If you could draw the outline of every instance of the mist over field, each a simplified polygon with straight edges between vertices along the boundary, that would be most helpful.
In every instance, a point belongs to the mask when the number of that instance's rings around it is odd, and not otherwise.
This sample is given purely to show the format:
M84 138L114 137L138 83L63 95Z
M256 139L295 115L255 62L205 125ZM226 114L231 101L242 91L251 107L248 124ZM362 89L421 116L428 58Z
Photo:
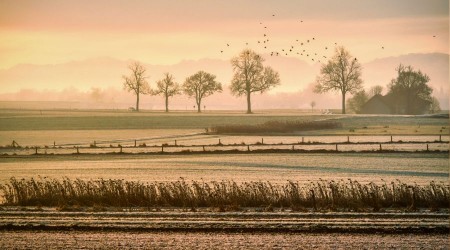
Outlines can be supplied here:
M122 89L121 76L127 73L129 61L120 60L109 57L101 57L92 59L51 65L21 64L11 68L0 70L0 107L9 108L33 108L126 109L134 104L134 96ZM253 104L256 109L310 109L311 100L317 103L316 109L333 109L340 108L341 101L338 93L330 93L318 94L313 92L315 79L321 69L318 63L312 64L296 57L275 57L265 54L266 63L271 66L280 73L281 85L262 95L256 93L253 97ZM386 95L389 82L396 77L395 69L400 63L412 66L431 76L429 84L433 89L433 94L440 102L441 108L445 110L449 108L449 76L448 72L449 64L449 54L435 53L429 54L410 54L401 56L381 58L363 64L362 76L365 89L378 85L383 86ZM223 93L216 93L213 97L205 98L204 104L207 110L237 110L245 108L245 98L239 98L232 96L228 88L232 74L232 69L229 61L217 59L202 59L200 60L187 60L171 65L156 65L146 64L148 71L150 87L154 87L156 80L161 79L164 72L171 72L174 76L176 82L182 83L186 77L199 69L204 69L217 75L217 80L225 85ZM149 110L164 110L164 97L158 96L143 95L141 103L142 108ZM194 101L183 95L177 95L171 99L170 107L175 110L193 110ZM5 103L1 101L44 101L38 105L26 103Z
M84 0L72 1L50 0L0 0L0 249L343 249L448 249L450 189L449 182L450 107L449 0L382 0L370 1L348 0L264 0L252 1L230 0L185 1L173 0Z

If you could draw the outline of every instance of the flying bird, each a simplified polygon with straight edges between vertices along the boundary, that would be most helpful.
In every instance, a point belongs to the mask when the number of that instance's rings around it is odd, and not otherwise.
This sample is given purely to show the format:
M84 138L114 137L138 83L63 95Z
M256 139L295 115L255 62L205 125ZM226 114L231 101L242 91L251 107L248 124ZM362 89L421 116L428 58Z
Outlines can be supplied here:
M231 45L227 44L228 47Z

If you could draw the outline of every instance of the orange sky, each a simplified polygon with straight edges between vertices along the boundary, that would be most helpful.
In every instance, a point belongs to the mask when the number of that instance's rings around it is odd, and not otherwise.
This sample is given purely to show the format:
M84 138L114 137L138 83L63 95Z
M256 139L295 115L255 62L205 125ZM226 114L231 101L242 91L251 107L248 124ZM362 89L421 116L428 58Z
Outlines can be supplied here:
M57 0L31 1L1 0L0 5L0 69L7 69L19 64L55 64L78 60L107 56L124 60L133 59L152 64L173 64L185 60L206 58L229 59L244 48L249 47L261 53L286 50L293 46L300 49L300 42L305 42L304 48L318 56L330 56L335 43L343 45L364 62L378 58L411 53L448 52L449 32L449 0L404 0L392 1L388 0L368 1L351 0L337 1L319 1L315 3L308 1L240 1L198 0L176 1L139 1L100 0L96 1L61 1ZM260 44L266 38L270 40L265 44L266 48ZM287 56L302 57L293 53Z

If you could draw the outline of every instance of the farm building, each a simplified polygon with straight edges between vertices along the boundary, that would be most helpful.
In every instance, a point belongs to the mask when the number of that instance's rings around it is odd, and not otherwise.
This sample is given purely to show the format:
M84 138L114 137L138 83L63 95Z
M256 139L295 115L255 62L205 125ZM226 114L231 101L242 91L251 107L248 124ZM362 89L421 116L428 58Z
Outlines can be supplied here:
M386 96L379 95L375 95L364 104L361 109L361 114L409 114L408 109L407 102L403 98L399 98L391 94L384 95ZM427 100L420 99L413 104L415 112L412 114L424 114L429 113L431 102Z

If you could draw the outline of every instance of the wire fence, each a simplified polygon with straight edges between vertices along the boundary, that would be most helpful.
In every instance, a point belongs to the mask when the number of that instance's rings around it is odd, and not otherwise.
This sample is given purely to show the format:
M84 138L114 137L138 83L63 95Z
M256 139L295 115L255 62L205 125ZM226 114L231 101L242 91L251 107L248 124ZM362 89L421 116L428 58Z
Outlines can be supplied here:
M189 153L220 153L261 152L271 153L282 152L379 152L419 152L423 151L430 152L449 152L449 137L440 135L414 136L395 135L387 136L286 136L279 137L235 136L226 137L201 133L126 139L104 140L97 140L90 142L56 144L49 146L29 146L23 147L14 141L10 147L0 147L1 156L18 155L37 155L42 154L53 155L76 154L98 154L119 153L126 154Z

